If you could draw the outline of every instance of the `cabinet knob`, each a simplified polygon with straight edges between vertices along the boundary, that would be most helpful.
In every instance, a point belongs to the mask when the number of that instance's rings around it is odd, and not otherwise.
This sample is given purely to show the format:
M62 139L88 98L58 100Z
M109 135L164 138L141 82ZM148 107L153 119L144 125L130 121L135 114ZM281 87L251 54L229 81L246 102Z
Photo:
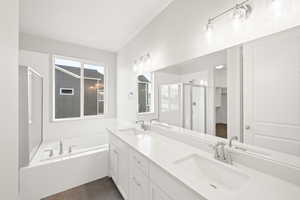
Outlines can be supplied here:
M246 125L245 128L246 130L250 130L251 129L250 125Z

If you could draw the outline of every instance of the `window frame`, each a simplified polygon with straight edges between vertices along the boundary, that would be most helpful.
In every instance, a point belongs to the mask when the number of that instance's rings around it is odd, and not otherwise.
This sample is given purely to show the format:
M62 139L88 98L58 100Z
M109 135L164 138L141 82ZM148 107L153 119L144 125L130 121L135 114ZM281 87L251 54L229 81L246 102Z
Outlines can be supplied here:
M151 97L151 104L150 111L148 112L139 112L139 100L138 102L139 95L138 84L140 83L144 83L146 82L140 81L138 80L138 76L141 75L143 75L143 72L142 74L138 74L136 75L137 95L137 114L140 116L152 114L156 113L155 112L155 101L154 103L155 99L155 72L144 72L147 73L151 73L151 86L152 84L151 92L152 96ZM145 83L147 84L149 84L149 83Z
M83 59L65 56L64 56L53 54L51 59L52 63L51 65L52 69L52 78L51 76L52 86L52 122L74 121L75 120L97 119L102 119L107 117L108 99L108 81L109 83L108 76L108 70L106 66L106 64L100 62ZM61 118L57 119L55 116L55 59L61 59L75 61L80 63L80 117ZM85 80L84 73L84 65L94 65L104 67L104 110L103 114L85 116L84 113L84 78Z

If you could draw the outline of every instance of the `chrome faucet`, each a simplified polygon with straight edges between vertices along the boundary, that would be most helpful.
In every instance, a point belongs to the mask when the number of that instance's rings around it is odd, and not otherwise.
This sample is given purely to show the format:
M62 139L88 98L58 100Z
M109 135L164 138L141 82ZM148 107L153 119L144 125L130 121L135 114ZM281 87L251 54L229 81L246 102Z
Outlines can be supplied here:
M145 124L144 120L138 120L137 119L136 124L140 124L141 130L142 128L145 132L147 129L147 128Z
M62 155L64 150L63 149L63 140L61 139L59 143L59 155Z
M238 136L234 136L230 138L229 141L229 147L231 148L232 147L232 143L234 140L238 141L239 140Z
M217 144L213 146L214 152L214 158L220 161L228 164L232 164L232 160L231 155L229 151L225 151L225 149L226 143L224 142L218 142Z

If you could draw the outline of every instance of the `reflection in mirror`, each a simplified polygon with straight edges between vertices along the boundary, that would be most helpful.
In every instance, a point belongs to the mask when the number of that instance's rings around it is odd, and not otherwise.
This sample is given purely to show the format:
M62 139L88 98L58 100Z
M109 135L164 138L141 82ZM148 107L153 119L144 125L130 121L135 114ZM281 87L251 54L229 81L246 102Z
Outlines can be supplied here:
M293 155L300 156L300 45L300 27L290 30L217 52L165 68L155 72L157 97L158 116L160 121L168 124L185 128L201 133L229 139L237 135L241 142Z

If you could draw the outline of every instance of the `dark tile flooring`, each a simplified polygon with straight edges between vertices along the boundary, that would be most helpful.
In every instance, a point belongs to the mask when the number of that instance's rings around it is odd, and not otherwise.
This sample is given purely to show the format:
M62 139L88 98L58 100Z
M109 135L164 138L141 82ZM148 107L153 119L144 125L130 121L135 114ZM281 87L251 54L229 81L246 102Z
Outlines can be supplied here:
M111 179L109 178L104 178L99 180L83 185L66 191L46 198L41 200L123 200L118 190Z

